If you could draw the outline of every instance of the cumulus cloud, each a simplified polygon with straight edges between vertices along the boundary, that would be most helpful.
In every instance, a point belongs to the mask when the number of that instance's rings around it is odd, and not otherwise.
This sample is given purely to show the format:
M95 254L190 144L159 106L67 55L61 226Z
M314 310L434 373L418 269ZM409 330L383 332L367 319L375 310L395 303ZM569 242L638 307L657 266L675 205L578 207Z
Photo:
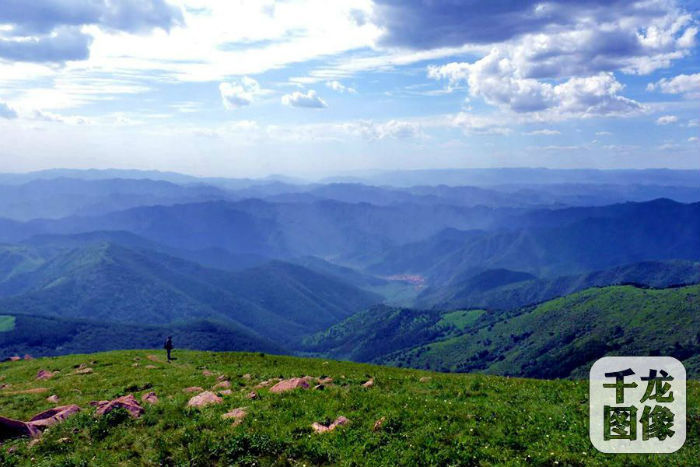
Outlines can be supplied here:
M671 124L677 122L678 120L677 116L673 115L666 115L660 117L656 120L656 124L662 126Z
M2 102L0 102L0 118L11 119L17 118L17 112L6 104Z
M473 63L452 63L441 66L429 66L428 77L435 79L446 79L451 87L466 82L471 97L480 97L489 104L518 113L548 112L543 117L552 118L580 117L630 114L642 110L642 104L617 94L623 89L623 85L616 80L612 73L602 72L592 76L582 77L573 77L559 84L554 84L529 77L513 59L499 49L493 49L487 56Z
M306 94L298 91L283 96L281 100L284 105L296 107L309 108L314 108L318 109L327 107L326 102L318 96L314 90L309 90Z
M328 81L326 82L326 86L335 91L341 93L346 93L355 94L357 93L356 89L344 85L335 79L334 81Z
M123 31L133 33L159 28L168 31L174 26L183 23L182 14L179 9L163 0L44 0L3 0L0 12L0 29L0 57L12 61L61 63L66 61L83 60L89 58L89 47L92 42L92 35L83 31L82 27L94 25L103 29Z
M240 80L228 83L220 83L219 88L223 104L228 109L234 109L250 105L257 96L264 94L264 92L257 81L248 77L243 77Z
M397 139L407 139L422 136L423 134L421 125L414 122L398 120L391 120L386 122L377 123L370 121L353 122L345 126L346 130L352 134L358 134L367 139L372 140L378 140L390 138Z
M682 94L688 97L696 97L700 96L700 73L690 75L682 74L674 77L670 79L666 78L662 79L655 83L651 83L647 86L647 90L650 91L658 90L663 93L670 94Z

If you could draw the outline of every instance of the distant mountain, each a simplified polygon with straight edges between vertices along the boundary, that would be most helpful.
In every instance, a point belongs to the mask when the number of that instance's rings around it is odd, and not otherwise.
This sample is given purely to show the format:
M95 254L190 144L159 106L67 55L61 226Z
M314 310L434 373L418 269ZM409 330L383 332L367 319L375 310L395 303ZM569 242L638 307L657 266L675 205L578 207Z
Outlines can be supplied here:
M616 286L589 289L522 310L510 316L491 316L484 314L460 335L418 346L411 350L404 349L373 361L402 366L438 369L443 371L478 372L541 378L584 377L594 361L605 355L670 355L682 360L696 358L700 353L700 284L679 288L659 289L642 289L632 286Z
M254 335L282 342L291 342L303 335L323 329L381 300L379 296L363 291L337 279L325 276L296 265L274 262L240 272L230 272L208 268L185 260L148 250L129 248L115 243L99 241L79 247L61 251L32 270L10 277L0 284L0 293L6 297L0 300L0 314L25 313L75 319L135 324L160 325L206 319L223 322Z
M160 348L167 336L172 336L177 349L215 350L219 351L230 350L278 353L288 353L284 348L268 340L256 336L225 324L208 321L199 321L166 326L136 325L108 322L100 322L18 314L12 316L14 323L12 329L0 333L0 360L16 355L30 354L35 357L76 353L84 353L123 349Z
M548 300L573 293L591 287L631 284L655 288L694 284L700 282L700 262L677 260L673 261L651 261L632 264L596 272L545 279L537 279L528 274L504 270L490 270L462 278L457 278L445 287L430 288L422 292L416 300L416 307L434 307L442 309L475 308L511 309Z
M677 259L696 260L700 257L700 203L682 204L667 200L657 200L644 203L628 203L597 208L573 208L562 210L539 210L512 220L512 228L492 231L461 231L449 229L425 240L400 246L388 251L381 260L368 269L374 274L416 274L424 276L434 285L447 284L457 276L473 271L499 268L525 272L542 277L576 274L644 261Z

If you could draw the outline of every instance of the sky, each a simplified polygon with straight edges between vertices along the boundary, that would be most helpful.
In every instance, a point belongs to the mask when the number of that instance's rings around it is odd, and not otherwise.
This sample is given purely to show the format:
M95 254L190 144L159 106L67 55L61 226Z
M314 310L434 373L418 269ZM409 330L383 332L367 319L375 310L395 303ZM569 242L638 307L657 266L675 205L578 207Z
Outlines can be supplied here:
M313 177L367 170L490 167L607 168L700 168L700 0L501 0L31 0L0 0L0 172L18 172L58 167L156 169L207 176L258 177L273 174Z

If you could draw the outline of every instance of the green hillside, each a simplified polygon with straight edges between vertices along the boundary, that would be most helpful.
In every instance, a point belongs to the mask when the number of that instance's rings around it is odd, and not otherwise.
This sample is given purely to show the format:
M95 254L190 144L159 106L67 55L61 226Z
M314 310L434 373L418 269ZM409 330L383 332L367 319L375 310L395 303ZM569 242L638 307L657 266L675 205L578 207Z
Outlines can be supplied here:
M0 374L6 387L0 390L0 414L4 416L24 420L54 405L46 401L47 394L57 394L62 404L78 404L83 411L46 430L37 443L21 438L0 444L0 466L44 466L167 465L212 466L353 465L392 466L445 465L501 465L650 466L693 465L700 456L700 384L689 381L688 438L684 447L672 455L605 455L594 450L588 438L587 382L581 381L545 381L478 375L441 374L359 364L258 354L176 352L177 360L171 364L164 363L159 350L156 361L147 357L154 351L124 351L0 363ZM133 420L122 409L100 417L88 403L133 393L140 402L142 394L153 391L160 400L154 405L145 404L145 414ZM232 394L223 396L223 403L198 409L185 407L192 394L183 393L185 387L211 388L220 374L231 383ZM273 394L266 388L254 389L262 380L305 376L334 378L321 390L309 389ZM350 422L329 433L313 433L312 422L326 423L342 415ZM220 415L243 406L247 415L236 425ZM34 377L40 369L59 372L51 379L37 382ZM91 374L75 374L81 363L93 369ZM362 383L373 377L374 387L364 388ZM253 390L260 396L252 401L245 396ZM42 387L48 390L37 394L25 391ZM382 419L382 425L374 430L375 421Z
M466 372L478 371L488 373L548 378L569 377L583 377L596 359L605 355L671 355L686 361L688 372L696 377L700 375L699 359L700 351L700 284L686 287L663 289L644 289L631 286L617 286L594 288L507 314L485 313L460 335L437 341L375 359L390 364L420 368Z

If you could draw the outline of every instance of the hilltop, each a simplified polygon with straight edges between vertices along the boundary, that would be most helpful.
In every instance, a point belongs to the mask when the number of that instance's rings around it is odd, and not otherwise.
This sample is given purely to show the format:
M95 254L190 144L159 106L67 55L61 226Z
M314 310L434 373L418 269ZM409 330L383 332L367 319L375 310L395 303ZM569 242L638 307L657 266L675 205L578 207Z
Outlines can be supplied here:
M76 404L83 409L63 422L47 429L37 442L19 438L0 445L0 464L5 466L110 465L368 465L385 466L408 465L603 465L692 465L700 456L699 383L689 382L688 440L681 450L669 456L622 455L612 456L595 452L588 439L587 383L583 381L546 381L479 375L442 374L361 364L248 353L176 352L177 360L169 365L151 351L123 351L88 355L77 355L1 363L0 415L22 420L54 406L45 399L55 393L62 404ZM193 395L182 392L188 387L210 388L220 380L231 381L230 393L221 403L197 409L185 407ZM323 389L299 389L279 394L270 393L269 386L256 389L264 380L306 376L332 378ZM122 409L97 417L90 401L109 400L132 393L145 409L141 418L131 418ZM327 423L344 415L350 422L328 433L313 433L312 423ZM222 419L220 415L244 406L246 414L240 421ZM141 395L154 391L159 400L154 406L141 401ZM42 381L34 380L39 370L55 372L52 378ZM92 369L92 373L76 374L81 365ZM256 400L246 397L252 391L258 392ZM373 387L362 387L370 378L374 381ZM26 392L31 389L46 388L45 392Z

